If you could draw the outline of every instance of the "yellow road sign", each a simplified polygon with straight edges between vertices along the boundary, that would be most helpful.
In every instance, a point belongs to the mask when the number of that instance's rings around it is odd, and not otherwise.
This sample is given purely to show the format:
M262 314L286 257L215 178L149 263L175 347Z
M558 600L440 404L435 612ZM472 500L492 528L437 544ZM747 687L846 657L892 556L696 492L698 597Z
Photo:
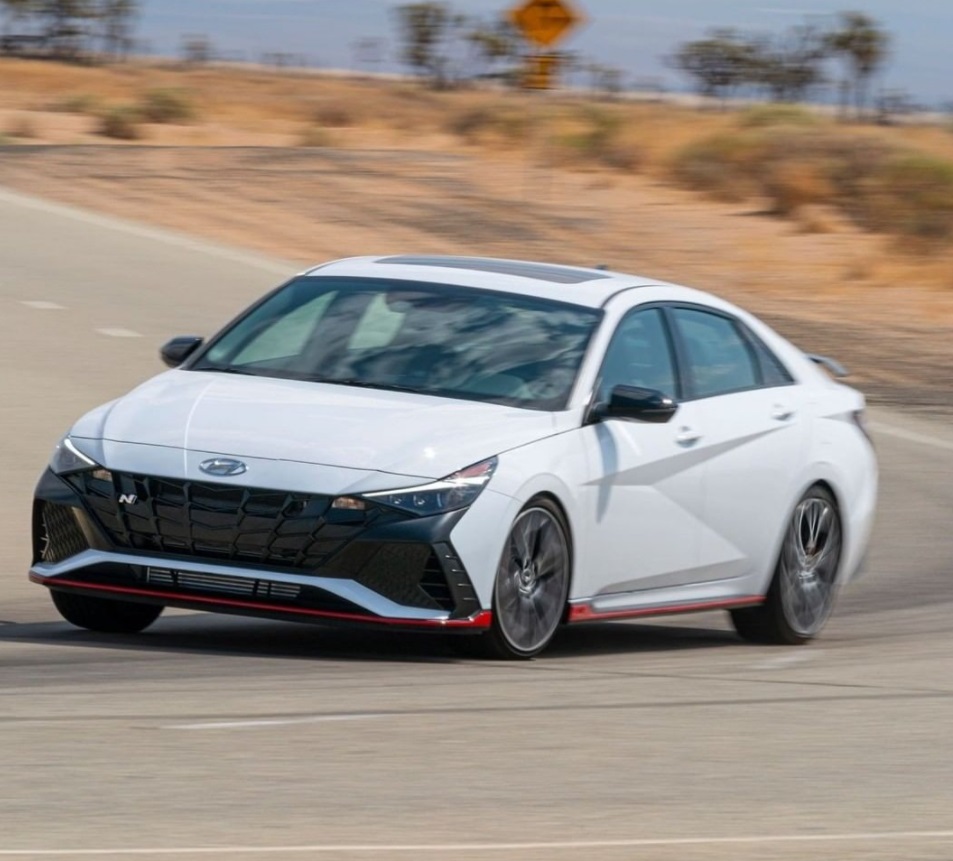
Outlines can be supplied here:
M568 0L525 0L511 10L509 14L510 21L519 29L526 38L544 47L550 46L564 38L570 31L584 20L582 15L574 9Z

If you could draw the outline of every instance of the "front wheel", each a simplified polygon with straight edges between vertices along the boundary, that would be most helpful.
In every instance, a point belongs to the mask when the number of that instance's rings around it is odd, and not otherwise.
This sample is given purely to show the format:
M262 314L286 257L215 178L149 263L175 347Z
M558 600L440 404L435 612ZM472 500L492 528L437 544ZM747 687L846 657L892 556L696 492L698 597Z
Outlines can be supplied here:
M754 642L800 645L819 635L833 608L837 574L842 551L843 537L840 517L835 500L826 489L817 486L810 489L796 506L784 537L774 576L764 603L759 606L731 611L732 620L739 636Z
M558 507L546 499L538 499L529 503L516 518L508 535L498 569L494 587L492 628L474 644L485 656L503 659L529 659L540 653L549 644L562 620L569 592L571 565L570 543L564 518Z
M51 594L54 605L65 620L76 626L97 632L110 633L137 633L145 629L157 619L164 608L160 605L155 605L95 597L52 589Z

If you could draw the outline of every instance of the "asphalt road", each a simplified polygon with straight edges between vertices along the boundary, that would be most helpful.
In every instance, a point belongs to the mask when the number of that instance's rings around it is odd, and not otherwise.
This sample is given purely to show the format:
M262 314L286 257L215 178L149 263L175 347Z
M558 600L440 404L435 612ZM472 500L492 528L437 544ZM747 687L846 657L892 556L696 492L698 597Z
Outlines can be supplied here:
M57 438L74 417L160 369L155 348L171 334L209 333L288 270L284 264L34 204L0 191L0 519L0 858L144 858L539 859L906 859L953 859L953 527L953 430L884 411L875 415L883 485L879 524L867 575L847 592L821 641L801 649L752 647L734 638L721 614L567 630L541 660L515 665L464 660L440 638L350 632L186 613L169 614L142 636L109 638L72 629L57 617L44 590L26 582L31 487Z

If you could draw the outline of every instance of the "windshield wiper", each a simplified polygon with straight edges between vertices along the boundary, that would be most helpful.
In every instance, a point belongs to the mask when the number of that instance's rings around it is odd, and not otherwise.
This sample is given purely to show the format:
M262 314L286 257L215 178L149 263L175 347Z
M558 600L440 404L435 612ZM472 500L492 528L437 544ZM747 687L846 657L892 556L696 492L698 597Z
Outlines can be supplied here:
M353 387L377 389L408 392L420 394L425 394L428 392L417 387L408 386L395 383L378 382L361 380L353 378L340 378L324 377L317 375L311 375L305 378L311 382L315 382Z
M265 374L239 367L231 366L206 366L191 369L199 371L209 371L219 373L254 376L266 376Z

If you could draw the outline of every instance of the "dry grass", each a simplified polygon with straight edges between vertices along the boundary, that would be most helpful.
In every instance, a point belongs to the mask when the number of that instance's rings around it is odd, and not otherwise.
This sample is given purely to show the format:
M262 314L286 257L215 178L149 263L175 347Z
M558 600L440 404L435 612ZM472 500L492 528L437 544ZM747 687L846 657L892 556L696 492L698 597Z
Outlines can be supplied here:
M5 137L25 140L31 140L39 137L39 129L36 120L31 116L27 114L21 114L12 118L7 124L4 130Z
M139 63L97 68L4 58L0 63L0 127L8 139L45 143L94 143L104 135L134 143L199 146L226 144L287 147L390 148L466 153L491 162L519 160L548 169L599 174L606 188L626 174L638 173L707 193L725 202L764 201L774 213L792 219L795 229L814 234L837 232L848 218L867 229L916 239L910 250L935 252L953 237L953 133L941 126L860 128L842 125L804 108L772 104L737 110L699 110L662 102L599 102L565 93L534 94L478 89L435 93L410 82L337 77L249 67L193 67Z
M915 240L917 244L904 246L918 252L943 247L953 236L953 152L942 156L911 147L909 138L843 127L816 117L806 121L786 108L763 109L759 118L750 113L741 116L734 127L692 142L678 152L672 162L672 176L687 188L703 191L721 200L765 199L775 214L794 217L804 207L821 205L837 209L867 229Z

